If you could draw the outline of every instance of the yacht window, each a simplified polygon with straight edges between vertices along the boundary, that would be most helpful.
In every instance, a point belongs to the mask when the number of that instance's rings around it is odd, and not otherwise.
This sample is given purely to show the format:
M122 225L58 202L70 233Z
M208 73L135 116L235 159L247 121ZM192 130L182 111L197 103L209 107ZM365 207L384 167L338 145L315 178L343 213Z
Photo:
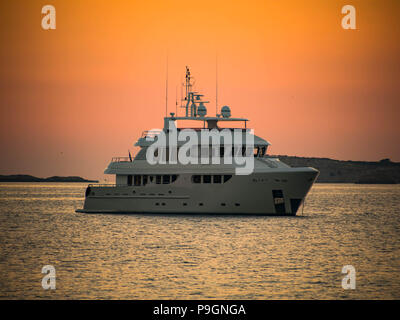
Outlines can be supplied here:
M156 178L156 184L161 184L161 175L157 175Z
M222 179L222 176L220 175L214 175L213 178L213 183L221 183Z
M127 185L130 186L132 185L132 175L128 175L127 178Z
M203 158L209 158L210 151L208 146L201 146L201 147L199 146L200 151L199 149L200 157Z
M170 176L168 175L163 175L163 184L169 184L170 182Z
M220 157L224 157L224 152L225 150L223 146L221 146L220 149Z
M148 175L143 175L143 185L146 185L148 182Z
M175 182L178 176L176 175L172 175L171 178L171 182Z
M260 156L260 147L256 147L255 149L254 147L254 156L256 157Z
M134 185L136 186L140 186L141 184L141 175L135 175L134 178Z
M214 157L219 157L219 148L215 147L210 147L210 149L211 157L216 158Z
M224 183L228 181L232 178L232 175L224 175Z
M253 148L248 146L246 147L245 148L245 152L243 156L248 157L252 156L253 152Z
M186 152L185 156L190 156L190 158L194 160L195 159L197 160L199 156L199 146L195 145L194 145L192 146L191 146L190 150ZM189 151L189 155L188 153Z
M211 183L211 175L204 175L203 178L203 183Z
M193 175L192 178L192 182L195 183L201 183L201 176L199 175Z
M150 183L151 182L153 182L154 177L153 176L149 176Z
M165 150L166 154L165 152L166 163L167 162L169 161L169 148L166 148Z
M245 152L246 148L239 145L237 145L232 147L232 153L233 157L240 157L240 156L245 154Z
M261 153L260 156L263 157L265 155L266 151L266 147L262 147L261 149Z

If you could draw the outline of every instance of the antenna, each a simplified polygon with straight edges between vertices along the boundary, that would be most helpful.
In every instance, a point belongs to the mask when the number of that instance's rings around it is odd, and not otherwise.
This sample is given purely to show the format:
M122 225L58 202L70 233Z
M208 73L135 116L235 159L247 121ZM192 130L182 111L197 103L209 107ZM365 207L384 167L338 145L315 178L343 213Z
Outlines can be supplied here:
M218 113L218 53L216 53L216 117Z
M183 104L183 82L181 78L180 91L180 95L181 93L180 100L180 105L181 109L183 107L182 102Z
M166 64L166 98L165 115L167 118L168 110L168 53L167 51Z
M191 92L190 94L191 89L190 80L190 73L189 68L190 67L186 66L186 73L185 80L186 93L185 97L186 105L186 117L190 116L189 115L189 106L191 98ZM192 115L191 112L190 115Z
M188 100L189 82L190 84L190 74L188 66L186 66L186 79L185 86L186 90L185 99Z
M175 92L176 91L175 93L176 97L176 116L178 116L178 109L177 94L177 85L176 88Z

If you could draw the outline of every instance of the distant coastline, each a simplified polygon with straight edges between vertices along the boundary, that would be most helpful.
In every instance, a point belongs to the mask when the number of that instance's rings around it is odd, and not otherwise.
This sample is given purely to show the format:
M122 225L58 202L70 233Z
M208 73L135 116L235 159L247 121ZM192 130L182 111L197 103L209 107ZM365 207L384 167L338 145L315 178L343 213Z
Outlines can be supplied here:
M75 176L69 176L65 177L61 176L54 176L46 178L39 178L34 176L28 175L0 175L0 182L92 182L97 184L98 180L88 180L81 177Z
M369 184L393 184L400 183L400 163L390 161L390 159L383 159L379 161L350 161L337 160L326 158L299 157L295 156L279 155L278 157L282 162L294 167L313 167L319 170L320 174L316 182L327 183L346 183Z
M350 161L336 160L328 158L302 157L282 155L272 155L279 158L282 162L294 167L313 167L319 170L320 174L316 182L325 183L346 183L369 184L395 184L400 183L400 163L390 161L390 159L383 159L380 161ZM98 180L90 180L75 176L61 177L63 176L56 176L45 178L40 178L29 175L0 175L0 182L85 182L98 183Z

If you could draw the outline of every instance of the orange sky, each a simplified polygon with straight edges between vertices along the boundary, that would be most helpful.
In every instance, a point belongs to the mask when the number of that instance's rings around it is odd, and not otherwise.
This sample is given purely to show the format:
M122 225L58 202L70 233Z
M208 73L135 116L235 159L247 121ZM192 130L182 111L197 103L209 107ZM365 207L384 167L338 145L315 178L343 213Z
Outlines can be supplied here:
M39 176L76 175L99 179L112 156L125 156L143 130L161 127L165 108L165 66L167 50L169 57L169 111L175 111L175 90L184 75L185 64L190 66L199 90L210 100L209 115L215 114L215 55L219 55L219 104L231 106L233 116L246 116L256 133L272 143L270 153L304 156L329 157L346 160L379 160L387 157L400 162L399 134L400 10L400 1L266 1L152 1L81 1L75 0L47 1L2 0L0 4L0 145L2 152L0 160L0 174L26 173ZM57 30L44 31L41 27L41 7L47 4L53 4L57 11ZM344 30L341 26L341 7L346 4L355 5L357 12L357 30Z

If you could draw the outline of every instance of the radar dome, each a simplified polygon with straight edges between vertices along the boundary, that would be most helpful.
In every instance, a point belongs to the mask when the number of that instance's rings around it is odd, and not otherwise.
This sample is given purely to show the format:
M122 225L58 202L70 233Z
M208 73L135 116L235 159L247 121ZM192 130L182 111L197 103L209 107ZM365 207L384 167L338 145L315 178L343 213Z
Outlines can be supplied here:
M222 117L225 118L229 118L231 115L231 111L229 107L227 106L223 106L221 110Z
M201 102L197 109L197 113L200 117L204 117L207 113L207 110L204 104Z

